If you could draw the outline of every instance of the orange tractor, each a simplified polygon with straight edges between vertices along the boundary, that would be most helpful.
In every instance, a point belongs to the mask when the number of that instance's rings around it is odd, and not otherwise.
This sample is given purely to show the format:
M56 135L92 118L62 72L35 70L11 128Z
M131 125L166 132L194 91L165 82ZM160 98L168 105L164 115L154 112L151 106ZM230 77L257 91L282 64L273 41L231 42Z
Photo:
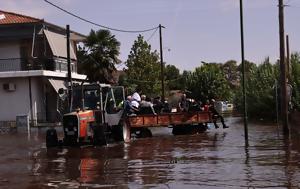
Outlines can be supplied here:
M123 139L122 130L120 123L124 110L122 103L124 102L124 89L120 86L113 87L107 84L83 84L81 85L73 85L72 106L72 112L68 113L63 116L63 132L64 136L63 140L58 140L56 129L48 129L46 135L46 147L52 147L62 145L71 145L90 144L101 145L106 143L112 138L119 141Z

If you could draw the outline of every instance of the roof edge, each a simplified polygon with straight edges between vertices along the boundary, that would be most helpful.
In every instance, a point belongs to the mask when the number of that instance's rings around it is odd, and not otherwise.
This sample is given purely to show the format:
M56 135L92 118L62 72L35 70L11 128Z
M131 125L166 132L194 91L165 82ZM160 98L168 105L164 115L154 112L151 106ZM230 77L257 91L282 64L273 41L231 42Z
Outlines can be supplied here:
M1 12L9 14L13 14L13 15L25 17L31 19L36 20L36 22L40 22L45 20L44 19L40 19L33 17L22 14L17 13L8 11L3 11L5 10L0 9L0 13Z

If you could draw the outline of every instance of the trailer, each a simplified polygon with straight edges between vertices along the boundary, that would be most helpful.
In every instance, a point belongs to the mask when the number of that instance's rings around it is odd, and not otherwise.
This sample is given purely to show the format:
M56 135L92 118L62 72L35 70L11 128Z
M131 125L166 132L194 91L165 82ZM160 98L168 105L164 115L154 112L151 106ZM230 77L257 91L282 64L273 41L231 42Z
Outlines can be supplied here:
M175 135L205 132L207 129L207 123L212 122L212 114L208 111L193 111L191 112L187 112L167 113L163 113L155 115L154 114L134 115L130 115L125 117L122 123L123 125L123 138L125 142L129 142L131 138L131 133L137 133L142 137L148 137L152 136L151 132L148 128L155 127L173 127L172 133Z

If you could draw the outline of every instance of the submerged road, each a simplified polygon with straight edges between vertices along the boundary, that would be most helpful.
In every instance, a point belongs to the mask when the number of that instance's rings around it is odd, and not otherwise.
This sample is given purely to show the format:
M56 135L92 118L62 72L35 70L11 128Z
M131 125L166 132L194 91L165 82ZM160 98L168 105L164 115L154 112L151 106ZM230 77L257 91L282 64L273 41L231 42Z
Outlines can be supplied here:
M137 139L127 144L119 143L101 147L64 148L46 149L44 140L45 130L33 130L30 136L21 132L13 134L0 134L0 189L20 189L77 188L81 189L94 188L188 188L219 189L230 188L234 189L241 188L300 188L300 140L296 138L285 139L282 135L277 133L277 125L263 124L249 124L249 148L244 147L243 125L238 118L227 118L226 120L230 128L225 130L212 128L205 133L196 135L176 136L171 136L171 130L167 128L153 130L154 137L145 139Z

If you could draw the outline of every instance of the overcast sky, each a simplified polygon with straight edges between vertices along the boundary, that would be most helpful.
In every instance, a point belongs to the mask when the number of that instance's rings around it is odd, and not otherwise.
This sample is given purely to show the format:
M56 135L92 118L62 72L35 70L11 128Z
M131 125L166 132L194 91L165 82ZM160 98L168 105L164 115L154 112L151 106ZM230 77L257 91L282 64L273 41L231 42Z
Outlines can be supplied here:
M68 10L94 22L111 27L127 30L140 30L154 27L161 24L167 28L163 32L164 59L168 64L172 64L182 70L192 70L201 64L201 61L210 62L224 62L232 59L240 61L240 37L239 14L239 0L48 0ZM245 58L260 64L268 55L272 62L279 58L278 11L277 5L279 0L244 0ZM97 30L99 28L79 20L53 7L42 0L0 0L0 9L7 11L11 11L39 18L43 18L48 22L61 26L69 24L72 30L82 33L87 35L91 29ZM285 29L290 38L291 51L300 51L300 0L285 0L284 3L290 5L285 8ZM121 52L120 59L125 62L132 45L138 34L112 32L121 43ZM157 31L149 41L153 49L159 50L159 36ZM153 32L143 33L146 40L150 37Z

